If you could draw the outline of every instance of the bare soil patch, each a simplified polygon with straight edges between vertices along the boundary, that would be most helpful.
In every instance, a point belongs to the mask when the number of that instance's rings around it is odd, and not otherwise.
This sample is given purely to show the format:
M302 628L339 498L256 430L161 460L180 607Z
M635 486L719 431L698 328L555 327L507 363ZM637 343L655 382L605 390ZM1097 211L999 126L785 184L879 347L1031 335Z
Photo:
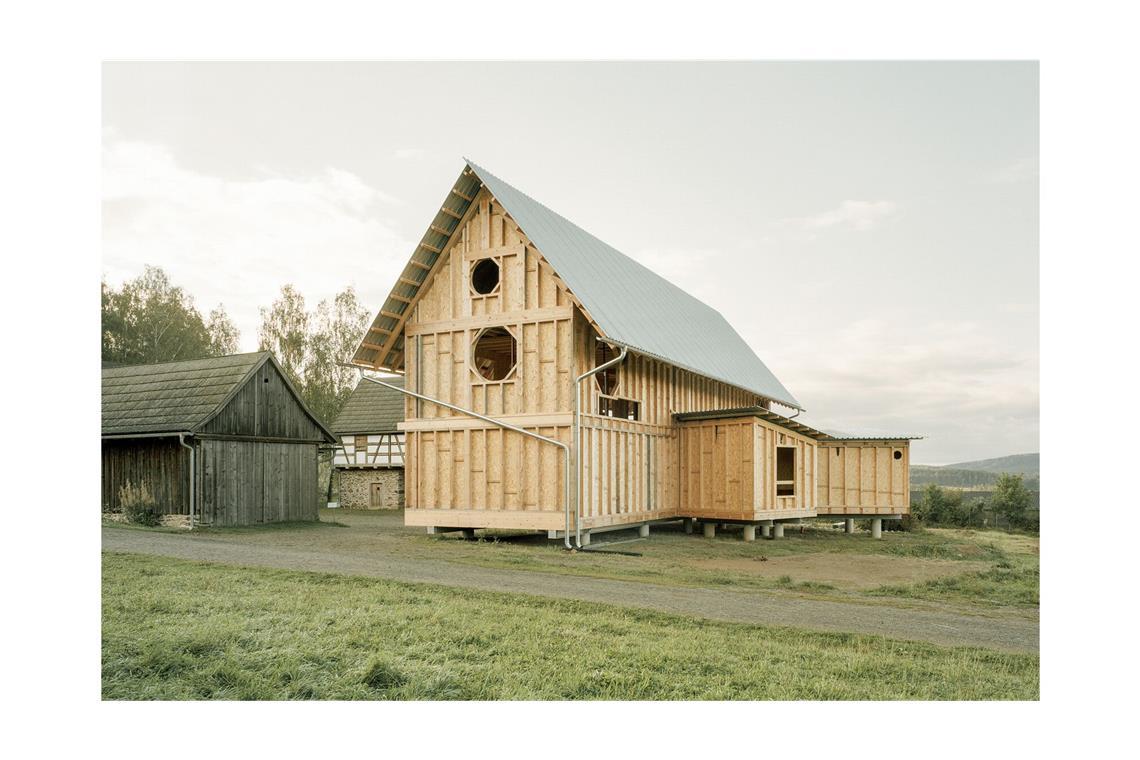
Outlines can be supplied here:
M887 585L910 584L944 577L985 570L990 566L984 562L960 561L872 555L821 553L772 557L763 561L759 558L713 559L693 561L693 565L702 569L741 572L767 578L791 577L794 582L825 583L840 589L865 590Z

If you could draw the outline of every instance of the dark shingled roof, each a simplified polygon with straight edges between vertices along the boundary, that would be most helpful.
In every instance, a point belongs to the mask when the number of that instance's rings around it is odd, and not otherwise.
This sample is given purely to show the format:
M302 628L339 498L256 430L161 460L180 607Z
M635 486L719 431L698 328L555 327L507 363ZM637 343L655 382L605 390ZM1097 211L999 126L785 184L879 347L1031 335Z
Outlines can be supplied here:
M277 364L269 352L257 352L196 360L107 368L102 370L102 436L120 436L133 434L194 432L214 416L258 368L268 361Z
M330 427L334 434L367 433L376 434L397 432L397 424L404 421L404 395L398 392L362 379L349 397L337 418ZM389 384L404 387L404 376L378 378Z

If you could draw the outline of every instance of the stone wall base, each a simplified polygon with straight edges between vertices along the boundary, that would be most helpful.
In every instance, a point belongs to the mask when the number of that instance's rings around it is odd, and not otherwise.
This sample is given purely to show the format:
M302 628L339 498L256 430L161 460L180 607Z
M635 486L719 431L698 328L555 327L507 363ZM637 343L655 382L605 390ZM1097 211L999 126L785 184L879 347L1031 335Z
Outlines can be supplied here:
M336 470L336 488L340 507L348 509L398 509L404 507L404 472L403 468L381 469L345 469L341 468Z

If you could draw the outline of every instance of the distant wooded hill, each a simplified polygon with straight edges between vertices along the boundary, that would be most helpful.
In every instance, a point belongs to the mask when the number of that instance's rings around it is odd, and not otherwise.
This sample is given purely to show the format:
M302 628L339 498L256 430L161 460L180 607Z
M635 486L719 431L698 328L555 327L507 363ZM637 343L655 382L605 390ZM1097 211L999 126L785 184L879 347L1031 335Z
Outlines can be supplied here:
M1040 491L1039 466L1039 453L1030 453L942 466L912 465L910 478L912 487L920 487L929 483L945 486L964 488L981 488L994 484L1001 473L1022 474L1026 488L1032 491Z

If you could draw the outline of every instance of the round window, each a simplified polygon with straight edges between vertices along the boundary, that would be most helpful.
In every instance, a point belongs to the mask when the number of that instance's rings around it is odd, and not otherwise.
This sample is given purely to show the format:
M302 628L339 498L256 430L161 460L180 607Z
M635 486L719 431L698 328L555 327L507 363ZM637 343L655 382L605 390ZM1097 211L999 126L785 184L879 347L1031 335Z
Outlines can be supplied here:
M498 287L500 280L500 266L494 259L483 259L474 264L471 271L471 285L475 292L483 295L492 293Z
M475 370L484 380L493 381L503 380L511 374L517 362L517 344L513 335L503 327L494 327L485 330L479 334L474 343L472 356Z
M899 461L902 457L902 452L899 450L895 450L893 454L894 459Z

